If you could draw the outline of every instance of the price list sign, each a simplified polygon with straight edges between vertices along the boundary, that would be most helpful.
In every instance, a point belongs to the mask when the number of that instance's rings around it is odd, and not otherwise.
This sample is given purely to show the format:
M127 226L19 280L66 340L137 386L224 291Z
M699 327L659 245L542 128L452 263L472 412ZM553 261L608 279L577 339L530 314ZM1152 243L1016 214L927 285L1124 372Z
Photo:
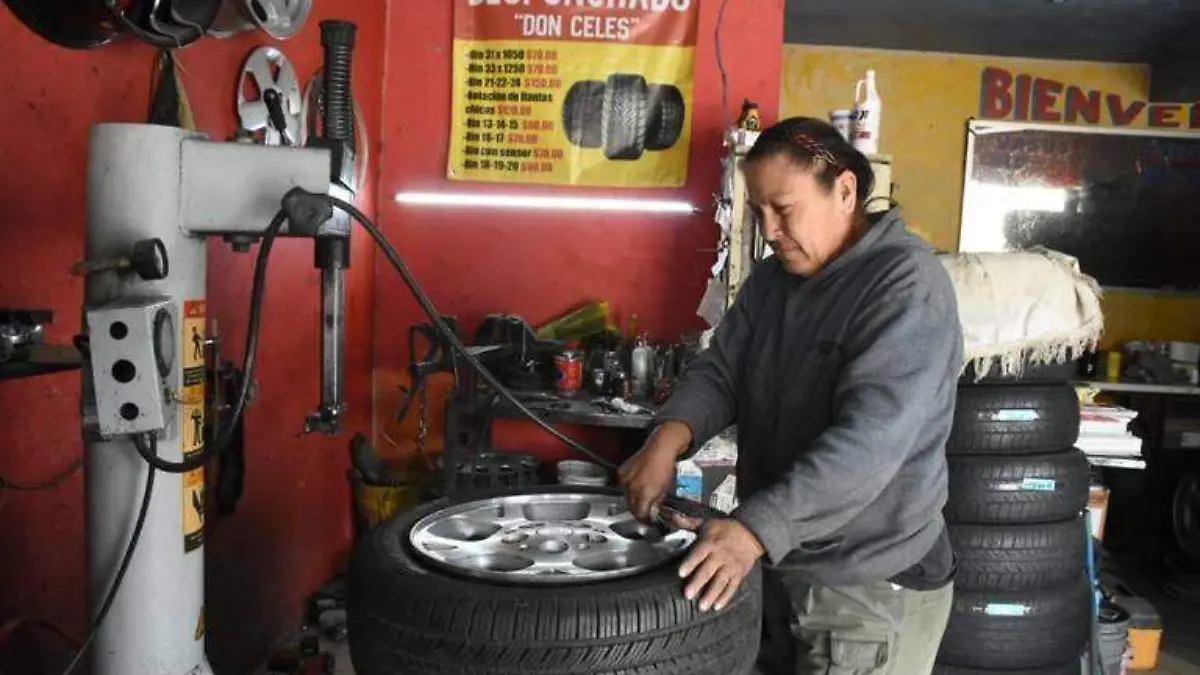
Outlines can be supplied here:
M693 73L699 0L454 0L454 74L448 175L453 180L614 187L679 187L685 185L691 132Z

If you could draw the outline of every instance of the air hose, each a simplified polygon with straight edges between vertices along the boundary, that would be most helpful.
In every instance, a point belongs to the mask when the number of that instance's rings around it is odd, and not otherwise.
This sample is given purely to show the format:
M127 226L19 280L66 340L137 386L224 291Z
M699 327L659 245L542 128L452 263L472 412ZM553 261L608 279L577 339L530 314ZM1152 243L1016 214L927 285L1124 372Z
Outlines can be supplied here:
M404 282L420 307L440 334L463 359L497 394L540 428L565 444L578 453L606 468L615 471L617 466L580 443L564 434L541 418L524 404L506 387L487 368L464 344L434 305L399 254L375 224L364 214L350 203L328 195L309 193L294 187L289 194L300 193L310 199L318 199L347 214L359 223L368 233Z

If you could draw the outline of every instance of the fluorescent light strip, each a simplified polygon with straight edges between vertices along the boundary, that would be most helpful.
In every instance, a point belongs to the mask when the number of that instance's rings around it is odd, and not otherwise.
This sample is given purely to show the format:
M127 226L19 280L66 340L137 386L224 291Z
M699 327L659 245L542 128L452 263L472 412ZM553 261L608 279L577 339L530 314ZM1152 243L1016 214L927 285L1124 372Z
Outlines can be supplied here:
M481 207L542 210L563 210L684 214L696 213L697 209L687 202L666 200L522 195L511 195L458 192L412 192L406 191L395 194L395 202L411 205L450 207Z

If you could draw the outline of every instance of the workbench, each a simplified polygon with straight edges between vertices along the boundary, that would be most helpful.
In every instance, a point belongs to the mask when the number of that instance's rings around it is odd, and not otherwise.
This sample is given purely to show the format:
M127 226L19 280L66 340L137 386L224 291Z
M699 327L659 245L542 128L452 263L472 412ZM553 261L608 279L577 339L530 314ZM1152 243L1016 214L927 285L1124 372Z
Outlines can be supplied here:
M482 453L500 451L493 442L493 426L496 419L528 419L517 408L480 384L477 374L469 368L459 368L457 386L447 401L444 431L443 460L443 489L448 494L456 489L457 482L456 469L460 463L471 461ZM622 435L622 447L634 452L643 442L646 431L653 422L653 413L626 413L610 411L601 403L604 399L583 391L567 397L554 391L515 391L518 400L547 423L558 425L575 425L618 430ZM653 411L655 406L647 402L636 402L641 406Z
M648 428L653 420L654 405L645 401L636 403L650 411L645 413L626 413L614 411L596 401L602 399L584 391L567 397L552 391L518 392L517 398L547 422L606 428L641 430ZM496 417L508 419L526 419L524 415L514 406L501 399L496 402L494 410Z

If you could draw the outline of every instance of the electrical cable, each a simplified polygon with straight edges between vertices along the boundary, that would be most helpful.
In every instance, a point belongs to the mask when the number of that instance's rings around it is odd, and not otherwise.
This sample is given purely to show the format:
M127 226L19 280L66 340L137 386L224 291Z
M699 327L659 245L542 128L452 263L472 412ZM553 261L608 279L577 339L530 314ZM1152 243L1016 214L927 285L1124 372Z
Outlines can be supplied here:
M616 470L616 466L585 446L567 436L541 418L524 404L488 370L466 346L445 321L403 260L383 234L368 217L351 204L330 195L315 195L353 217L369 234L401 277L421 308L440 333L463 358L501 397L545 431L577 452L606 468Z
M74 460L66 467L51 477L42 481L29 483L19 482L0 476L0 489L8 489L16 491L41 491L55 488L62 484L79 470L83 465L83 457L81 456Z
M239 421L243 415L248 401L255 368L261 321L262 307L264 302L267 265L274 242L287 220L285 211L281 208L273 218L263 234L255 265L242 370L243 374L242 380L229 422L224 428L224 432L212 444L206 444L204 449L195 457L179 462L164 460L140 444L134 444L142 458L155 469L172 474L186 473L202 466L212 457L223 452L232 440Z
M728 97L728 79L723 57L721 35L725 13L729 0L722 0L718 13L714 30L715 55L721 82L721 98L722 110L725 121L725 128L729 129L733 127L732 115L730 111Z
M48 479L30 483L14 481L0 474L0 510L7 503L8 493L12 491L41 491L53 489L61 485L83 467L83 457L81 456L74 460L66 467Z
M23 628L37 628L57 637L73 649L78 649L82 644L78 638L70 635L56 625L46 620L17 617L0 625L0 649L15 635ZM6 672L0 668L0 673Z
M82 660L97 635L111 608L125 577L140 539L149 510L156 472L152 464L148 469L144 490L138 514L128 543L121 559L111 586L89 628L81 646L72 660L61 675L70 675ZM155 456L157 452L157 442L153 434L145 434L149 440L146 446L148 454ZM140 450L145 442L141 436L135 436L133 440Z

